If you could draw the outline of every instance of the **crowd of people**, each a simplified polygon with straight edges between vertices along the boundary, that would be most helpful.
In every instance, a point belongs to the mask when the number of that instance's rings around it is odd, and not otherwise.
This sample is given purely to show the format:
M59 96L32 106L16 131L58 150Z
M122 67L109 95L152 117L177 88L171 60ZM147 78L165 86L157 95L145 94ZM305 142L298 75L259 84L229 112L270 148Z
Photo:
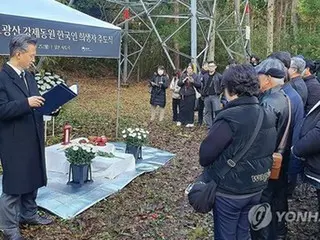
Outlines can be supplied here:
M177 71L171 82L161 65L150 81L151 120L155 120L159 108L159 120L163 122L166 103L166 89L170 88L172 92L173 121L179 126L194 127L194 109L199 111L198 124L206 123L210 130L200 146L199 161L208 180L215 180L218 184L216 198L213 210L215 239L228 239L278 240L287 239L287 224L281 216L288 211L288 200L292 195L297 185L298 180L308 183L316 189L319 213L320 209L320 83L316 76L320 68L319 64L314 61L305 59L301 56L292 57L289 52L275 52L261 62L256 56L249 64L238 64L231 60L222 75L216 72L216 64L210 61L204 64L199 75L195 73L191 64L183 72ZM0 198L0 230L4 232L5 239L16 240L24 239L20 232L20 225L47 225L52 223L51 219L38 214L36 200L38 189L47 184L44 150L43 127L43 116L36 109L43 106L45 100L41 97L33 76L27 70L35 60L37 40L22 34L13 37L10 42L10 58L0 72L0 155L3 172L2 184L3 188ZM270 225L258 227L249 223L249 211L259 203L268 204L271 209L272 218ZM248 147L249 142L251 145L241 158L234 162L237 155ZM221 176L221 171L227 164L231 170ZM256 136L251 144L252 136Z
M170 88L172 95L172 111L173 121L179 126L183 125L188 128L194 127L194 122L195 110L198 110L198 124L202 125L204 121L210 130L210 128L215 117L216 111L221 110L221 74L216 71L217 65L213 62L205 62L202 67L201 71L198 75L194 72L193 65L190 63L184 71L176 70L170 84L168 75L166 74L163 66L159 66L156 73L153 76L149 82L151 98L150 97L151 111L151 121L154 121L157 113L156 109L159 108L159 121L163 121L164 117L164 109L166 105L166 89Z
M302 56L293 56L288 52L274 52L260 63L260 58L253 56L250 60L250 64L238 64L232 58L222 75L216 72L217 65L212 61L204 63L199 74L195 74L191 63L184 72L176 71L170 85L168 76L164 72L164 68L160 67L150 82L151 88L151 103L153 109L160 106L160 121L163 120L163 114L165 103L166 89L170 88L172 92L172 102L173 120L179 126L194 127L194 110L198 109L198 125L206 124L209 130L207 137L202 142L199 154L200 164L204 169L206 176L219 182L218 190L214 208L215 239L259 239L276 240L287 239L287 224L284 218L279 218L279 213L284 213L288 211L288 199L291 198L299 180L310 184L316 188L320 210L320 152L319 148L320 140L320 83L315 74L320 70L319 63L306 59ZM248 219L248 213L251 208L260 203L267 203L271 206L272 222L267 226L260 229L253 229ZM220 170L245 146L256 126L260 108L264 110L264 119L254 143L238 163L224 176L220 176ZM152 120L154 120L154 113L152 109Z
M318 210L320 213L320 151L319 147L320 141L320 84L315 75L320 66L313 61L305 59L301 56L293 57L287 52L275 52L259 64L245 65L231 64L222 76L221 87L227 100L225 107L218 113L208 134L201 144L199 155L200 163L208 177L219 182L214 209L214 223L215 239L259 239L274 240L287 239L287 224L284 218L279 218L280 214L288 212L288 200L292 195L299 179L310 184L316 188L318 199ZM264 109L264 118L263 123L253 144L239 162L224 176L220 176L220 171L247 143L257 124L259 109ZM248 215L251 208L262 203L271 206L272 220L270 224L257 229L250 226Z

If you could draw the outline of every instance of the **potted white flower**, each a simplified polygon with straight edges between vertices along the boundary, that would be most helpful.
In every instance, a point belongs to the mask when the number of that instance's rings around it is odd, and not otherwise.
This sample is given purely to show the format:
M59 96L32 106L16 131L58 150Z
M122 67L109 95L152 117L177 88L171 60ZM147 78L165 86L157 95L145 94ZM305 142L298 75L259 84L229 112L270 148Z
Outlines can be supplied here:
M68 146L65 150L65 154L67 159L70 163L69 174L69 179L68 184L70 184L76 186L81 186L85 183L88 182L92 182L91 164L96 155L96 151L94 150L92 145L88 144L82 144L76 143L78 144L72 144Z
M43 73L38 73L35 75L35 79L37 83L38 88L40 93L42 94L46 92L55 86L59 84L65 84L65 82L60 76L56 74L52 74L49 72L45 72Z
M122 131L123 137L125 141L126 145L126 150L124 152L133 154L136 160L141 159L142 159L142 146L147 143L148 139L149 132L141 128L127 128Z

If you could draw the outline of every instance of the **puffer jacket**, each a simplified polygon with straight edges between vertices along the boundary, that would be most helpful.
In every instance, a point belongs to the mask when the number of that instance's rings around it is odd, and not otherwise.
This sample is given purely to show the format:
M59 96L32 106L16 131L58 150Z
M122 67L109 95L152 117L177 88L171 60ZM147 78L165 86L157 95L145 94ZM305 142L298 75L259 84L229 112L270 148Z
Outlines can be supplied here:
M165 107L166 103L166 89L167 89L169 85L169 81L168 76L163 75L161 76L157 74L155 74L150 81L157 84L159 86L153 86L150 84L151 89L151 93L150 104L154 106L159 106L163 108Z
M224 148L212 165L205 168L205 175L219 182L217 191L221 193L233 195L245 195L260 192L267 186L272 164L272 154L274 151L276 143L276 116L273 110L269 107L263 107L259 106L259 100L255 97L244 96L228 103L224 109L219 112L213 125L219 124L223 121L228 123L232 133L230 144ZM251 137L258 120L260 109L263 109L264 115L262 126L255 140L250 148L247 152L231 170L222 178L220 171L227 163L227 159L231 159L240 151L244 148ZM203 144L200 148L200 162L202 157L201 154L205 154L206 150ZM216 147L208 144L207 148L212 148ZM215 136L219 138L222 136Z

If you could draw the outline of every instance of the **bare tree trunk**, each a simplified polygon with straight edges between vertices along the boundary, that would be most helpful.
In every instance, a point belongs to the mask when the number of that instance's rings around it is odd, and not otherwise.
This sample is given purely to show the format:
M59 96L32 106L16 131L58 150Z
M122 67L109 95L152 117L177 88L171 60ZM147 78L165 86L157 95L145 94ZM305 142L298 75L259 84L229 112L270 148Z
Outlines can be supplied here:
M215 57L215 49L216 41L215 43L216 33L216 21L217 17L216 6L216 1L214 1L214 3L212 11L213 16L212 17L212 26L211 33L209 41L210 41L209 46L208 52L207 61L214 61Z
M296 40L298 32L298 19L297 14L298 0L292 0L291 13L291 25L292 27L294 40Z
M280 19L279 20L279 28L281 32L282 30L283 24L284 14L283 16L284 12L283 14L284 8L284 0L281 0L280 3L280 11L279 15L278 15Z
M268 55L273 52L273 48L274 32L274 14L275 4L275 0L268 0L268 7L267 20L268 18L267 27L267 53Z
M174 53L174 63L176 67L176 69L180 69L180 55L178 53ZM176 1L174 4L174 15L177 16L179 15L179 10L180 12L179 6L179 2ZM179 42L176 37L175 39L174 37L174 49L177 51L181 50L180 49ZM179 18L175 18L174 21L177 28L179 25Z
M275 32L276 38L275 36L276 42L278 44L276 44L278 48L281 46L281 42L283 30L282 31L283 20L284 0L278 0L276 5L276 23Z
M284 36L287 36L287 24L288 24L287 20L289 5L289 1L286 0L285 2L284 11L283 27L283 32ZM288 46L287 42L286 42L284 47L287 48Z

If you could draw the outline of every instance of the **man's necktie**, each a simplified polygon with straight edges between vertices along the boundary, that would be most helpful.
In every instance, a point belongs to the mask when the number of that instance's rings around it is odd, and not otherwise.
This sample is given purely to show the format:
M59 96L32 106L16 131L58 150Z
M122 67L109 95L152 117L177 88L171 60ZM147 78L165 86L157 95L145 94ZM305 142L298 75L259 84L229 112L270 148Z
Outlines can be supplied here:
M20 75L22 80L24 80L24 82L28 91L29 91L29 89L26 78L25 77L25 72L21 72L21 74Z

